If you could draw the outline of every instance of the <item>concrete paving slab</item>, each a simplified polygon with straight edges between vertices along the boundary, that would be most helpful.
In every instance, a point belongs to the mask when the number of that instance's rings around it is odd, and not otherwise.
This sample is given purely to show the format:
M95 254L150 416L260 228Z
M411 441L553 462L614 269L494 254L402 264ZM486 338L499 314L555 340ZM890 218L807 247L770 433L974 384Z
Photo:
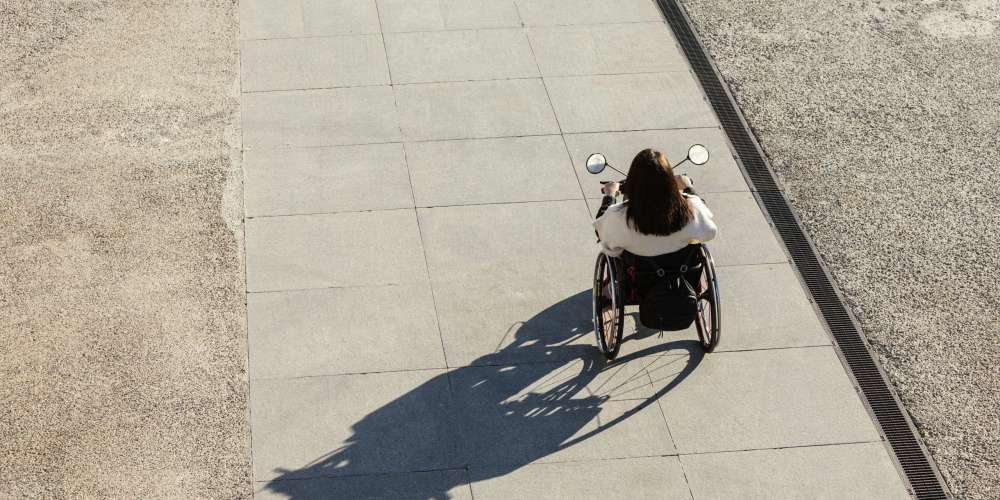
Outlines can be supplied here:
M539 364L460 368L451 372L456 414L462 415L459 424L461 438L459 444L471 466L506 465L512 469L529 463L665 455L673 452L673 445L661 413L655 404L644 404L646 400L609 400L605 394L593 395L586 387L597 372L588 370L571 372L577 365ZM619 418L628 411L628 418Z
M611 2L604 0L515 0L522 20L528 26L577 25L662 21L662 16L653 2L645 0L620 0Z
M563 200L581 197L580 188L567 156L565 146L560 136L531 137L411 143L406 144L406 155L413 187L413 194L418 206L428 206L556 200Z
M622 176L611 170L599 175L593 175L586 171L586 160L589 155L596 152L603 153L611 164L626 173L633 158L640 151L647 148L656 149L664 153L674 165L686 158L688 148L694 144L704 144L710 151L710 161L702 166L682 165L676 172L689 174L694 181L696 190L702 194L748 190L747 184L729 149L725 136L716 128L701 128L695 129L569 134L565 136L574 167L585 194L589 198L600 199L600 180L619 180Z
M411 285L358 287L249 294L247 305L251 379L280 378L396 370L445 368L445 362L430 289L427 284Z
M713 214L720 229L717 237L710 245L716 265L721 266L773 263L783 263L789 261L786 255L752 195L747 192L705 194L704 199Z
M456 468L463 467L456 459L454 409L451 401L446 373L440 370L426 370L255 381L251 382L251 413L253 433L253 467L255 480L262 481L341 476Z
M582 200L569 201L467 206L417 209L431 276L433 283L506 281L518 283L535 284L543 277L547 281L578 280L580 276L587 276L593 262L596 245L593 233L588 231L586 206Z
M677 384L659 399L677 447L681 453L693 453L875 441L879 440L878 432L845 374L843 368L832 347L804 348L720 353L706 356L682 383ZM655 390L672 382L674 377L650 370Z
M688 71L689 65L678 47L668 26L661 22L575 26L534 27L527 31L539 67L543 76L563 76L681 71Z
M279 499L319 498L340 499L372 500L408 498L417 499L439 499L472 500L472 493L467 480L468 473L464 470L448 470L444 471L417 472L397 474L382 474L337 478L322 478L299 480L275 481L263 484L256 492L255 498L264 500Z
M511 0L378 0L383 29L386 33L395 32L408 32L511 27L521 27L516 7Z
M385 34L388 57L394 83L417 83L539 77L538 68L532 56L531 47L522 28L494 29Z
M244 147L251 150L266 147L303 147L395 142L401 139L392 87L387 86L252 93L244 94L242 98L242 123Z
M789 264L720 267L717 271L721 285L720 293L723 297L724 333L718 351L830 345L831 339L824 329L794 272Z
M246 224L246 243L247 289L252 292L313 288L423 283L427 276L416 218L412 210L342 213L338 214L259 218L248 220Z
M732 498L789 500L805 498L830 500L850 498L906 500L910 498L883 444L879 443L860 443L856 444L690 455L680 456L693 496L699 499L728 499Z
M449 362L452 366L480 364L501 364L575 359L592 354L595 349L591 318L591 298L589 276L582 275L574 280L520 282L498 279L472 280L434 283L434 288L442 337Z
M401 85L395 87L403 136L410 141L556 134L559 129L541 79L511 80Z
M375 0L288 0L277 2L270 0L240 0L240 36L244 39L277 38L323 36L347 34L376 33L380 32L378 13Z
M287 39L247 40L241 43L241 64L242 88L244 92L374 85L386 85L390 83L385 50L381 35L377 34L362 35Z
M505 500L515 498L539 498L568 499L591 498L631 500L650 499L669 499L686 500L691 498L683 472L676 457L653 457L622 460L606 460L529 465L505 474L503 468L470 468L474 483L472 489L476 499L483 500Z
M718 126L716 120L696 83L688 72L665 72L661 73L564 77L546 77L545 81L562 130L567 133L708 127Z
M312 148L247 150L244 157L245 183L245 208L249 217L273 215L309 214L355 210L395 209L413 207L413 200L402 143Z

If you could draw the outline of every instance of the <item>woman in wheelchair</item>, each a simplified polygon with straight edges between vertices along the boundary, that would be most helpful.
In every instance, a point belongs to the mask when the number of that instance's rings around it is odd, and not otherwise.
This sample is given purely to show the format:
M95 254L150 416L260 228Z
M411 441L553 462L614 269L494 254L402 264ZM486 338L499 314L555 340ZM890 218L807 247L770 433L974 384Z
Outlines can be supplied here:
M699 315L699 336L703 327L700 316L704 308L697 305L705 295L705 287L710 285L701 262L711 258L700 243L710 241L718 234L712 213L701 198L694 193L691 179L685 175L676 176L663 153L646 148L634 157L624 183L606 183L602 189L604 199L593 224L597 233L603 254L607 257L604 271L599 258L597 273L608 276L599 287L595 282L595 293L614 303L612 317L602 321L595 304L595 326L604 331L598 333L601 349L610 359L616 355L622 326L623 305L640 304L640 319L645 326L661 330L675 330L689 327L696 309ZM702 339L706 350L711 350L718 341L707 336ZM624 202L614 203L619 194L624 195ZM688 301L688 305L663 303ZM714 281L714 267L710 278Z
M605 196L597 218L594 223L604 254L617 257L626 252L639 256L652 257L677 252L692 243L708 242L717 235L717 227L713 220L713 215L701 198L693 192L691 179L686 176L675 176L671 167L662 153L651 149L644 149L633 160L623 187L616 182L605 184L602 190ZM620 188L626 201L611 205Z

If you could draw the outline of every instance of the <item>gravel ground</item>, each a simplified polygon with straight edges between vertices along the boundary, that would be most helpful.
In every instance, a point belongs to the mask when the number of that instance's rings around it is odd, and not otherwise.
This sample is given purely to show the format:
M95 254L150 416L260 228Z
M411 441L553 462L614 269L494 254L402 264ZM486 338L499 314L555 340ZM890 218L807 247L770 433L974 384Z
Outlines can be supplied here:
M237 20L234 0L163 1L39 0L0 0L0 402L0 497L7 498L221 498L250 496L244 299L240 219L242 204L238 160Z
M1000 65L1000 0L915 1L834 0L682 0L775 167L797 211L846 294L956 497L1000 499L1000 280L996 279L1000 253Z

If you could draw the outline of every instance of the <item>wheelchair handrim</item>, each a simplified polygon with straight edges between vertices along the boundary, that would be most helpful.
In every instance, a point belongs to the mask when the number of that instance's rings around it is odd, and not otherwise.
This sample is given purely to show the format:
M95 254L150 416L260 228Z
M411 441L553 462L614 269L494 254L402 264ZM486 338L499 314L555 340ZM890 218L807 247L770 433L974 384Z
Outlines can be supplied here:
M598 258L595 268L594 286L592 303L593 307L593 325L599 348L607 357L612 358L616 353L619 340L619 331L622 326L621 308L618 285L615 281L611 261L607 256L601 254ZM605 297L603 292L606 285L611 297ZM606 312L610 314L610 320L606 322Z

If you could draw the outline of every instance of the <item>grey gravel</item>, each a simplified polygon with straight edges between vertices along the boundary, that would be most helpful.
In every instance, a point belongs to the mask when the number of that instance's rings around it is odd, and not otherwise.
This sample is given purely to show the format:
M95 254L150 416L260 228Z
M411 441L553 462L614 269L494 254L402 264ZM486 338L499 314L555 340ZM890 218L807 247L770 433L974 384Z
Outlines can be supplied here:
M229 498L250 496L245 319L240 214L242 207L239 167L237 23L236 4L231 0L168 1L0 0L0 498Z
M835 0L683 0L685 6L771 160L788 195L852 306L954 493L959 498L1000 498L1000 280L996 279L1000 255L1000 70L1000 2L993 0L919 1Z

